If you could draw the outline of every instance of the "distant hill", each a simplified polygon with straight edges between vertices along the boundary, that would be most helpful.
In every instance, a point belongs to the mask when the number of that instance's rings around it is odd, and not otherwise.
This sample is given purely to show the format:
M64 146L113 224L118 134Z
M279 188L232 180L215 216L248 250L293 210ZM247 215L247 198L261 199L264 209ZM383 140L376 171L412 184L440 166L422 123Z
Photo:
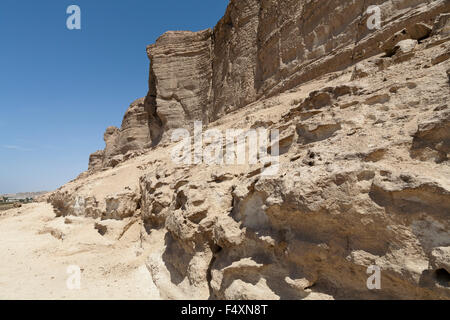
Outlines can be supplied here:
M37 192L28 192L9 194L4 194L0 195L0 197L5 197L18 199L35 198L42 195L47 193L49 191L41 191Z

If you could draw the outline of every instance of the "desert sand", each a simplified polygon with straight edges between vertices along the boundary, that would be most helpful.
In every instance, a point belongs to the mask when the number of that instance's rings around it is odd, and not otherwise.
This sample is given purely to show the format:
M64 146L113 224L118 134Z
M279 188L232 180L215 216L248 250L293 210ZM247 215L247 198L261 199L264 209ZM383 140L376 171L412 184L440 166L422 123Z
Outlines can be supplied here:
M74 217L68 219L56 217L50 204L39 203L26 205L19 209L12 209L0 215L0 252L2 252L2 261L0 265L0 299L159 299L159 295L144 264L145 251L141 246L139 235L139 222L135 221L118 240L101 236L95 228L95 222L90 219L78 219ZM78 265L82 271L80 289L70 290L66 284L70 276L66 269L72 265Z

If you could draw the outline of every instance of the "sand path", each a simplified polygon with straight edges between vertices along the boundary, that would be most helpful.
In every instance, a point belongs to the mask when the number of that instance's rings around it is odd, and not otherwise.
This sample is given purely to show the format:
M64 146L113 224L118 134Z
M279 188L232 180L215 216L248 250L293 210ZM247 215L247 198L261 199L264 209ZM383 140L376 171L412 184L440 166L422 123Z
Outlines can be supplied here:
M95 220L86 218L56 218L50 205L43 203L33 203L21 208L0 212L0 299L159 299L159 294L145 265L145 253L140 246L138 221L133 225L117 240L113 237L103 236L94 228ZM81 271L80 282L80 289L68 289L67 280L75 275L67 272L70 265L79 266Z

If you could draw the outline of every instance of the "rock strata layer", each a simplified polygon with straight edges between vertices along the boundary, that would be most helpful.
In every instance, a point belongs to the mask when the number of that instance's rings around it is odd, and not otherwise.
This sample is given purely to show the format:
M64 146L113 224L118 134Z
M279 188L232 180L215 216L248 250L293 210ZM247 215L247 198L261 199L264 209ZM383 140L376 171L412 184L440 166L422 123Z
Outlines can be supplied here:
M88 171L93 172L106 168L115 166L124 160L124 156L129 159L132 156L137 155L150 146L151 143L149 121L149 115L145 109L144 97L133 102L125 113L120 130L118 127L108 127L104 134L104 139L106 146L104 150L98 151L90 155Z

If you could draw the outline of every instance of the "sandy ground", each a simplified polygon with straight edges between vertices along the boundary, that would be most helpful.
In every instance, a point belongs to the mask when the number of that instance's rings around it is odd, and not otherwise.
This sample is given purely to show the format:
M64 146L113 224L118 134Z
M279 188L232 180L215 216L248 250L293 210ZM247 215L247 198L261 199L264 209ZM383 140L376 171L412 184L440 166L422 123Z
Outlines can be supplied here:
M139 241L140 233L139 222L129 222L125 232L120 232L102 236L94 227L96 221L88 218L56 218L50 205L43 203L35 203L0 213L0 250L2 257L0 261L0 299L160 299L159 294L145 265L146 250L142 249ZM81 271L80 289L68 289L67 280L74 275L67 272L70 265L78 266ZM121 236L118 241L117 233Z

